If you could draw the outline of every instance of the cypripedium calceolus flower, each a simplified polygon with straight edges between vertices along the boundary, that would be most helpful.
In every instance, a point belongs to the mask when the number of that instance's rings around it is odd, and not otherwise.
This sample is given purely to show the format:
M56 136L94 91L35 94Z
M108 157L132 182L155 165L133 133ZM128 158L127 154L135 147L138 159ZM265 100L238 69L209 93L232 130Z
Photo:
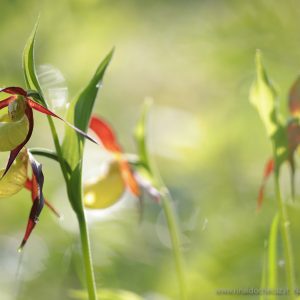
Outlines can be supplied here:
M85 133L72 125L42 105L32 99L26 91L19 87L8 87L0 90L1 93L11 94L12 95L0 102L0 110L8 106L8 112L0 120L0 152L10 151L10 156L5 170L2 176L4 176L10 168L16 157L21 150L27 143L32 135L34 124L33 109L47 115L60 119L79 133L85 137L96 143L98 143Z
M101 118L94 116L92 116L89 127L101 142L105 150L112 154L113 160L109 163L108 170L104 176L100 176L89 182L84 185L84 204L86 208L95 209L103 209L111 206L120 200L126 188L135 196L140 199L141 195L141 189L147 191L152 195L154 195L156 200L159 198L159 192L147 182L143 181L140 176L133 171L123 151L111 126Z
M32 135L34 124L33 109L50 116L60 119L79 133L85 137L96 143L96 141L85 133L64 120L54 113L42 105L32 99L25 90L19 87L8 87L0 90L1 93L5 93L11 95L7 98L0 101L0 110L7 107L7 113L0 117L0 152L10 151L10 155L5 169L0 171L0 198L7 197L14 195L24 187L31 191L31 195L33 203L30 214L26 230L20 249L24 246L37 222L44 205L45 204L57 215L56 211L44 198L42 190L44 181L41 165L35 160L31 153L24 148ZM30 180L27 175L28 161L30 162L32 173L32 177Z
M130 190L132 194L138 197L140 193L139 187L128 162L124 156L123 152L111 127L104 120L94 116L92 116L89 127L96 135L102 144L106 151L110 152L113 156L113 160L108 167L108 171L105 176L101 176L92 181L84 185L84 203L86 208L102 209L110 206L117 202L120 199L126 188Z
M292 86L289 93L288 105L290 116L286 124L283 129L283 139L287 145L285 145L287 150L282 159L284 161L288 162L290 166L291 172L291 180L292 196L293 198L295 193L294 188L294 183L295 163L294 156L297 149L300 143L300 125L299 121L300 113L300 76ZM274 158L270 158L267 162L265 166L263 174L263 179L259 191L257 201L257 210L260 210L264 197L264 192L266 183L268 179L275 170L275 162Z

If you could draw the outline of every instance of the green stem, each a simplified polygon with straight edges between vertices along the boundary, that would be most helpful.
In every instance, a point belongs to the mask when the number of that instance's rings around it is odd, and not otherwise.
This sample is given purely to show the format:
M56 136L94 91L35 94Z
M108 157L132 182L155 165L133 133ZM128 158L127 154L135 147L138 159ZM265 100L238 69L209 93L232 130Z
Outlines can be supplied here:
M285 264L286 278L288 287L290 294L290 299L295 299L295 274L293 261L293 257L291 240L289 226L290 225L285 205L282 199L279 180L279 170L277 169L274 176L275 182L275 189L279 213L281 233L282 237L284 253L285 260Z
M86 277L88 296L89 294L89 300L97 300L96 287L93 269L92 262L92 260L90 248L90 244L87 225L85 216L84 212L81 214L77 214L77 218L79 223L80 235L82 248L84 264Z
M56 151L60 163L61 169L66 183L68 186L68 183L69 179L67 170L64 159L63 158L62 151L58 136L53 120L51 116L47 116L50 127L52 134Z
M60 163L60 160L56 152L45 148L29 148L28 150L34 155L43 156L51 159L59 163ZM72 171L70 165L66 162L68 161L64 160L67 172L69 173L67 174L71 174Z
M173 201L167 189L163 196L162 203L163 210L167 221L168 229L170 234L176 269L179 285L180 295L180 299L185 300L187 299L186 290L185 277L184 275L183 260L180 247L180 238L178 232L179 232L175 216L175 213L172 206Z
M81 209L76 211L80 232L81 244L86 277L87 288L89 297L89 300L97 300L95 279L94 276L94 272L93 268L90 248L90 244L87 225L83 207ZM72 192L69 185L69 175L67 170L67 166L63 157L62 150L54 123L51 117L48 115L48 119L52 134L56 150L57 155L65 181L67 185L68 194L69 198L72 197ZM80 197L79 203L82 203L82 183L80 179L78 190L80 194L75 196Z

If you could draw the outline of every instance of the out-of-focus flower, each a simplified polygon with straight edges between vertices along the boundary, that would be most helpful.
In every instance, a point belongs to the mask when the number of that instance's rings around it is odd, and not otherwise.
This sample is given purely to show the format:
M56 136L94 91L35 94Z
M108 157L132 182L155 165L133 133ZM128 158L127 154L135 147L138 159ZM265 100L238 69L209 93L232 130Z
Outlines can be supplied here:
M287 152L284 158L284 160L288 162L290 166L291 172L291 182L292 196L294 197L295 192L294 183L295 164L294 157L295 153L297 149L300 144L300 125L299 121L300 113L300 78L297 79L292 86L289 93L288 105L290 114L290 118L285 126L284 134L287 145ZM257 202L257 211L261 208L263 202L265 186L268 179L275 169L275 162L273 158L270 158L266 164L264 169L263 178L259 191Z
M12 95L0 102L0 110L8 106L8 112L0 120L0 152L10 151L10 156L5 170L2 175L3 177L8 171L18 154L27 143L32 135L34 124L33 109L50 116L60 119L70 126L79 133L85 137L96 143L94 140L85 133L64 120L60 117L42 105L35 101L30 97L30 93L19 87L8 87L0 90L3 93Z
M27 149L23 148L19 153L4 177L0 181L0 198L6 198L11 196L21 191L24 187L32 192L31 193L33 204L30 212L29 219L27 225L26 231L21 244L20 249L24 246L37 222L40 214L45 203L58 217L59 215L50 203L45 200L42 192L43 186L44 178L42 170L42 166L36 161L32 155ZM28 164L29 162L31 167L32 173L32 177L33 178L29 179L28 172ZM0 171L0 176L4 174L5 168Z
M135 196L141 200L142 192L147 191L154 199L159 200L159 193L145 177L132 169L129 163L126 155L123 151L111 126L101 118L94 116L92 116L89 127L96 135L101 142L105 150L109 152L113 157L108 166L108 170L104 176L99 176L85 183L84 188L84 204L86 208L97 209L103 209L113 205L121 198L126 188Z
M88 182L84 186L84 201L85 207L97 209L106 208L114 204L120 199L126 188L130 190L132 194L138 197L140 194L140 189L127 160L123 152L111 127L104 120L94 116L92 116L89 127L95 134L102 144L105 150L112 154L112 160L109 164L107 173L103 176L100 176Z

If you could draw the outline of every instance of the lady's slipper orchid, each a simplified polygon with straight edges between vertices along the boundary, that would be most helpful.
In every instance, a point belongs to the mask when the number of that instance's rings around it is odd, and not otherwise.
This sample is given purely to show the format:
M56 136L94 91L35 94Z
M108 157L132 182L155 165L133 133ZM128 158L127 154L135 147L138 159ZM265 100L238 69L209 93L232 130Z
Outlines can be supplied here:
M113 161L109 166L107 174L85 184L84 191L84 202L86 207L96 209L109 207L119 200L126 187L130 190L132 194L138 197L140 193L139 187L127 160L124 157L122 150L112 129L105 121L97 117L92 116L89 127L96 135L101 142L104 148L113 155Z
M116 203L121 197L127 187L132 194L140 199L141 199L141 191L147 191L157 202L159 199L159 193L148 181L144 180L142 176L132 171L130 165L123 152L122 148L119 144L116 136L111 126L101 118L94 116L92 116L89 127L96 135L106 150L113 155L113 161L109 164L107 173L103 176L99 177L92 181L86 183L84 187L84 203L86 208L97 209L101 209L106 208Z
M24 246L37 222L42 209L45 203L57 216L59 216L56 210L44 199L42 190L43 184L44 179L41 165L36 161L32 155L27 149L23 148L19 153L4 177L0 181L0 198L6 198L11 196L17 193L25 187L27 189L31 191L32 199L33 203L29 217L25 234L21 244L20 249ZM28 174L28 163L29 161L31 166L32 172L32 179L29 179ZM0 176L4 174L5 168L0 171Z
M294 177L295 169L294 154L300 144L300 126L299 122L300 102L300 78L298 78L292 86L290 90L289 96L289 100L288 104L291 117L287 124L285 128L285 132L287 144L287 154L284 159L289 163L291 170L291 177L292 185L291 183L292 191L293 198L295 193L294 188ZM259 192L257 200L257 210L260 209L263 202L265 185L268 179L275 169L275 162L273 158L269 159L265 166L262 183Z
M10 151L10 156L5 170L2 175L3 176L7 173L18 154L29 140L32 134L34 125L33 113L33 109L50 116L60 119L79 133L85 137L96 143L98 143L85 133L72 125L42 105L32 99L25 90L19 87L8 87L0 90L3 93L10 94L11 96L1 101L0 102L0 110L8 106L8 113L0 119L0 151Z

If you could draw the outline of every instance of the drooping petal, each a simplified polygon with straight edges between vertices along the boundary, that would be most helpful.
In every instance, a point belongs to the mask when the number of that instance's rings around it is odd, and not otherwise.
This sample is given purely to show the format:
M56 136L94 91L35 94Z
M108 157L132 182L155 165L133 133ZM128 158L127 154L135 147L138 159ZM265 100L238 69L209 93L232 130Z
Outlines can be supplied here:
M35 178L34 176L32 180L28 178L27 179L25 183L25 188L31 192L32 202L37 197L38 193L38 187L37 182ZM61 216L55 207L45 199L44 198L45 204L58 218L61 218Z
M12 166L8 172L5 177L0 180L0 198L6 198L11 196L19 192L23 187L27 177L28 156L26 151L24 148L19 154L16 159ZM0 177L1 177L5 170L6 169L2 169L1 171L0 169Z
M7 98L0 101L0 109L2 109L6 107L10 104L11 101L15 99L15 96L11 96Z
M133 174L127 161L123 159L119 159L119 163L121 171L122 177L126 185L127 186L128 186L131 191L135 196L139 196L140 194L140 192L139 187L135 178L133 175Z
M27 92L23 89L20 87L8 87L0 89L0 92L2 92L14 95L20 95L25 97L27 96Z
M122 152L122 150L119 144L118 144L116 136L112 128L107 122L100 118L92 115L89 127L97 136L102 143L106 150L114 152Z
M72 128L77 132L94 143L98 144L96 140L95 140L87 134L78 128L71 124L48 109L40 104L36 102L31 99L27 98L27 102L30 107L44 114L57 118L62 121L66 124Z
M26 145L30 138L32 134L34 124L32 108L27 105L25 110L25 114L28 119L29 125L28 132L26 137L25 140L14 149L10 152L10 156L4 173L3 172L2 178L3 178L10 168L11 166L18 154L25 145Z
M29 218L24 236L21 244L19 250L22 250L31 233L38 221L39 216L43 208L44 204L43 190L42 192L44 182L44 178L42 170L42 166L36 161L30 152L28 152L30 162L32 170L32 174L33 178L32 185L34 188L33 196L35 196L32 207L30 213Z
M259 190L259 194L257 200L257 211L259 211L262 205L262 204L264 197L264 192L266 183L271 174L274 172L275 167L275 163L273 159L270 159L266 164L264 170L262 183Z
M141 188L143 192L144 193L148 195L154 202L159 203L160 203L161 199L161 194L157 188L151 183L151 181L142 176L137 172L133 174L135 178Z
M299 116L300 114L300 76L299 76L294 83L291 88L289 94L289 110L292 116Z

